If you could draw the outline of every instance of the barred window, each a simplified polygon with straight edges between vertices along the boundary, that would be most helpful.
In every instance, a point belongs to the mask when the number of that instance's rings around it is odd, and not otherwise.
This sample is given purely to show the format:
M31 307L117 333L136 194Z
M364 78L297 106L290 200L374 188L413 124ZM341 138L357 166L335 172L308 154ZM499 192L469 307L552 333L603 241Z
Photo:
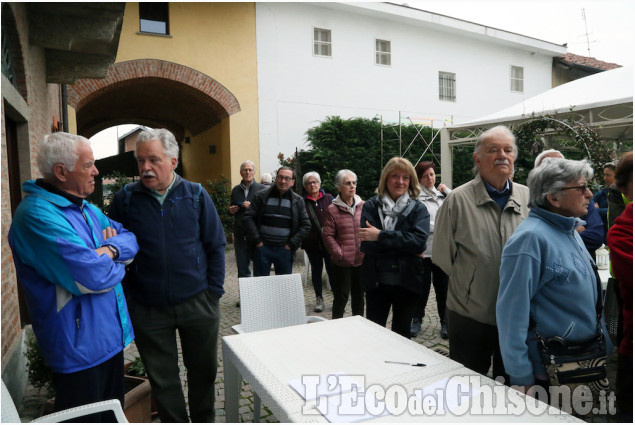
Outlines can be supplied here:
M439 75L439 100L455 102L456 100L456 77L455 73L441 72L440 70Z
M511 66L511 91L515 92L524 93L524 71L523 67Z
M328 57L332 56L331 30L326 29L314 28L314 37L313 54L317 56L324 56Z
M391 42L389 41L376 39L376 65L382 65L391 66Z

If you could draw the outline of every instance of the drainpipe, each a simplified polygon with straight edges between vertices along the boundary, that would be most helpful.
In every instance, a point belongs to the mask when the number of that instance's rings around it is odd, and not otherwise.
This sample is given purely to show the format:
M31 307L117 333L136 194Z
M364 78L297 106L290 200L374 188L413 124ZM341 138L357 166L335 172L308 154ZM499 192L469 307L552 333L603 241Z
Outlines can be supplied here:
M62 115L63 131L67 133L68 133L69 129L68 122L68 111L67 104L68 100L67 91L67 87L66 83L61 85L62 95Z

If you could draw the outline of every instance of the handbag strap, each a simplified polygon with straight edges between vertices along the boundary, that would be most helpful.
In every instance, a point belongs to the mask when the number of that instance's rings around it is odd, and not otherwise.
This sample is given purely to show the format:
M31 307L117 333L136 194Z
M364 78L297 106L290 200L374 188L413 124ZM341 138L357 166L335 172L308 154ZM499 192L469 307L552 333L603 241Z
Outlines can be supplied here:
M314 207L312 203L309 203L310 211L311 216L317 229L318 229L320 233L323 233L323 231L315 212Z
M590 263L594 272L596 282L596 286L598 294L595 309L596 309L597 329L600 336L604 336L601 327L601 320L603 308L603 298L602 294L601 279L597 267L594 262L590 259ZM534 332L539 339L544 346L544 341L543 337L539 334L536 328L536 323L530 313L530 330Z

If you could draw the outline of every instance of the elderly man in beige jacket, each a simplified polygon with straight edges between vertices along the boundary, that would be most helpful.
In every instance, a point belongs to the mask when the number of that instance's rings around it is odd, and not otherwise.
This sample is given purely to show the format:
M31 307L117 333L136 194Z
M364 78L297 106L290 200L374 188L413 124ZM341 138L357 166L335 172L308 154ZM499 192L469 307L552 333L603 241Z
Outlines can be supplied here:
M502 250L507 240L529 212L528 204L529 192L526 186L511 182L510 178L517 153L514 135L506 126L497 126L485 132L478 138L473 155L477 174L474 179L452 191L438 211L435 226L435 240L431 260L450 277L447 302L450 357L485 376L493 363L493 377L505 376L499 346L496 322L496 303L499 286L499 271Z

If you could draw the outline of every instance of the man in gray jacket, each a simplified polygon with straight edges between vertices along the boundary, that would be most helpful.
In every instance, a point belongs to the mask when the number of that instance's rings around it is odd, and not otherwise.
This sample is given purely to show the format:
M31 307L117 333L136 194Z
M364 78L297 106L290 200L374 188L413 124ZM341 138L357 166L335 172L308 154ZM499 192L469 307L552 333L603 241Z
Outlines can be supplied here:
M245 227L243 221L245 212L249 209L254 197L257 192L266 189L266 186L254 181L255 173L255 164L249 160L245 160L240 167L240 173L242 178L241 183L232 188L229 212L234 218L234 244L235 254L238 272L238 277L251 277L250 261L250 252L246 237Z
M478 173L474 179L454 190L439 209L436 218L432 261L450 277L447 302L450 357L485 376L493 362L493 377L505 376L499 346L496 322L496 303L499 285L499 272L502 250L507 240L528 213L529 192L528 187L512 182L510 178L517 153L514 134L506 127L498 126L483 133L476 142L473 157Z

